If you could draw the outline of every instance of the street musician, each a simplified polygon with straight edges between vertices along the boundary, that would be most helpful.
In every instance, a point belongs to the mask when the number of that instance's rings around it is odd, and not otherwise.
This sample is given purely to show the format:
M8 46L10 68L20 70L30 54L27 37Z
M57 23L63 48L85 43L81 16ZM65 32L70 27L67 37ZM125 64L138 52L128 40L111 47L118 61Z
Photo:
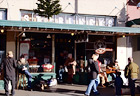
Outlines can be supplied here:
M115 72L116 74L116 72L120 72L120 68L118 64L118 62L119 61L115 60L113 66L107 66L106 73L111 76L112 76L112 79L115 80L116 76Z

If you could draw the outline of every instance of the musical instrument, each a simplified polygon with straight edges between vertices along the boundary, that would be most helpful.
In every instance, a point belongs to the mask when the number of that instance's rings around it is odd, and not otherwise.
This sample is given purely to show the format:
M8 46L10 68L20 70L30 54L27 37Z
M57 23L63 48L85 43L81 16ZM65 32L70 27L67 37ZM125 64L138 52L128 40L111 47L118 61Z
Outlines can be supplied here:
M106 69L106 73L108 74L112 73L116 73L118 71L125 71L123 69L119 69L119 70L114 67L110 67Z
M107 68L106 71L107 74L113 73L117 73L116 72L117 69L115 68L109 67L110 69Z

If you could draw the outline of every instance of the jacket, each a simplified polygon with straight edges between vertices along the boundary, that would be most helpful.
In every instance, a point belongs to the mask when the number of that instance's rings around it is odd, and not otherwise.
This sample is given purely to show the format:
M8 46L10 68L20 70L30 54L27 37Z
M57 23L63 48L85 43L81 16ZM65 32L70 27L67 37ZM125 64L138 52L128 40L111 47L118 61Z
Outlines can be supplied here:
M128 77L132 79L137 79L138 78L139 68L139 67L136 63L132 62L127 66L126 73L126 77Z
M17 63L18 65L17 64L18 70L19 73L24 73L24 71L22 71L23 67L24 66L28 69L29 69L29 65L28 61L24 61L26 62L23 64L19 59Z
M16 64L14 59L9 57L8 57L2 61L1 68L2 69L4 70L4 78L8 78L11 79L15 78L15 69L17 66L17 64Z
M99 74L99 70L98 61L96 61L90 60L89 63L88 67L90 68L90 78L92 79L96 79L98 74Z

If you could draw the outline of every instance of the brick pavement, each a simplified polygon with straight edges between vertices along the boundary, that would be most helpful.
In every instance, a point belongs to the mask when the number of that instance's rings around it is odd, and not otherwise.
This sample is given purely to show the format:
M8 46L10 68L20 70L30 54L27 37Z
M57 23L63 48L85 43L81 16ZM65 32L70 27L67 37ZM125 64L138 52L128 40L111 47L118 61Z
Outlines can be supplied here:
M60 85L59 83L59 85L52 87L43 91L29 91L23 90L19 89L21 90L16 90L16 92L15 96L85 96L83 95L87 87L87 85L77 85L73 84L75 85L66 84ZM115 96L115 88L111 87L101 88L103 87L99 86L98 89L100 93L100 96ZM128 88L123 88L122 91L123 91L123 95L121 96L131 96L129 95L130 93ZM0 96L4 96L4 90L0 90ZM136 92L137 95L135 96L140 96L140 93L137 89ZM94 96L92 93L91 96Z

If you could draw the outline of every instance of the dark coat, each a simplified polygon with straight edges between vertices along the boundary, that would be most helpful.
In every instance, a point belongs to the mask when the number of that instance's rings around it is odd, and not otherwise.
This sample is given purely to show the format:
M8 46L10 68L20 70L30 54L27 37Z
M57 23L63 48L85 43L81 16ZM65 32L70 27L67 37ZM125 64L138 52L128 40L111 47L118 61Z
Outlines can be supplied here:
M96 79L98 74L99 74L99 70L98 61L94 61L90 59L88 66L89 66L90 70L90 75L91 79Z
M10 79L15 78L15 69L17 66L14 59L9 57L8 57L2 61L1 68L2 69L4 70L4 78L9 78Z

